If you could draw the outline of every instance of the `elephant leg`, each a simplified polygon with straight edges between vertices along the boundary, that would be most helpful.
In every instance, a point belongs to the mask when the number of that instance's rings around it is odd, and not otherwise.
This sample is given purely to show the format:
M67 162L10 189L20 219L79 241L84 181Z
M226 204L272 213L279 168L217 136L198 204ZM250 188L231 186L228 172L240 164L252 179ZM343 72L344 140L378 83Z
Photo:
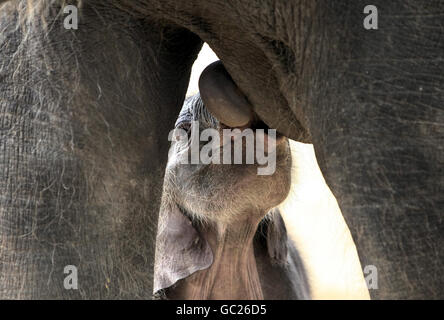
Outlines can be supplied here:
M13 1L4 5L0 11L0 148L0 298L151 298L155 237L160 195L168 148L168 134L183 101L192 64L201 46L200 38L182 29L168 28L136 19L104 4L94 9L92 2L83 2L77 31L63 29L63 10L56 5L47 8L49 1L42 1L30 10L27 6L28 1ZM79 282L75 286L73 269L65 266L75 266Z
M313 83L319 83L307 99L310 103L306 111L319 164L328 184L337 198L346 221L352 233L366 275L369 281L370 293L373 298L444 298L444 279L442 275L444 256L444 227L443 223L444 191L444 108L444 67L442 60L444 42L441 31L444 27L442 17L433 13L443 11L442 3L403 1L375 2L379 10L379 29L370 31L362 27L363 14L359 14L366 3L362 1L350 1L323 8L322 22L332 27L324 33L318 52L317 71L312 75Z

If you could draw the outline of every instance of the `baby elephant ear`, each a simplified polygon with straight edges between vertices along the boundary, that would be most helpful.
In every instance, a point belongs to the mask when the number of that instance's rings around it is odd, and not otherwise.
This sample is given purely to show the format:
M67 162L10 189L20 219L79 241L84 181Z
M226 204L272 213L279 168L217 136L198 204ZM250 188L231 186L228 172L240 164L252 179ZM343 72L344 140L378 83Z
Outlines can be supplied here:
M268 212L266 237L268 253L271 259L274 263L281 264L286 264L287 262L288 247L287 242L287 232L284 220L283 219L278 208L274 208Z
M170 287L180 280L189 276L195 272L210 267L213 261L213 255L210 246L199 234L188 217L184 215L177 205L168 201L161 206L156 244L156 248L154 272L154 295L158 294L160 290Z

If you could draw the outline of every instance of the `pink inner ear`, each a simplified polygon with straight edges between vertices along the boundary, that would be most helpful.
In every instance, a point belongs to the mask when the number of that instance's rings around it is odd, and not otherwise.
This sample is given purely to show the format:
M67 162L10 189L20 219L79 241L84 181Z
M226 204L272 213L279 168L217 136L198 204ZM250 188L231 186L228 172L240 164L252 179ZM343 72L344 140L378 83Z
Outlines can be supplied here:
M175 204L168 204L163 206L160 212L158 233L156 243L156 251L154 273L154 286L153 291L155 295L160 290L170 287L178 281L187 277L197 271L209 268L213 262L213 254L209 245L200 235L194 227L188 217L185 216Z

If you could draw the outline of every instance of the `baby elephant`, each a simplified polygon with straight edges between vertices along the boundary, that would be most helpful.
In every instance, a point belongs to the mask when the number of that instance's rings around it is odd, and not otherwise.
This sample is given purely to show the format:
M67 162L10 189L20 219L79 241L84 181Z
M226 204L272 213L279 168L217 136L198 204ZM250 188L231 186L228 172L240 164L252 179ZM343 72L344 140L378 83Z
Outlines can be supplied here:
M157 298L176 299L310 299L309 288L301 260L293 244L287 237L284 221L276 207L286 198L290 187L291 158L288 140L284 136L260 133L269 128L258 120L247 100L236 86L221 63L217 62L208 67L202 74L199 82L200 93L186 100L175 126L165 177L157 240L154 285L154 293ZM266 165L256 156L262 152L271 161L275 161L272 172L260 174L259 169ZM237 134L229 136L224 133L237 129ZM240 148L236 149L236 142ZM235 153L241 151L241 155Z

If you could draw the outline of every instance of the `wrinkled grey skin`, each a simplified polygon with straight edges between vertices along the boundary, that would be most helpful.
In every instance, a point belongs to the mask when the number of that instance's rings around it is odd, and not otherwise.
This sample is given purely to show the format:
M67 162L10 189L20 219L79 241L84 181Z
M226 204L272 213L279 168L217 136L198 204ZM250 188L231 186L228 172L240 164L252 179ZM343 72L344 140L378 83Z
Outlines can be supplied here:
M275 150L265 147L267 155L276 154L276 171L270 175L257 175L258 163L242 164L189 163L195 131L200 133L208 128L217 130L221 137L226 126L212 116L198 94L187 99L176 123L176 130L169 155L162 198L156 247L154 291L158 297L170 299L309 299L309 289L304 267L294 245L287 237L285 225L276 206L288 196L291 180L291 158L288 140L282 136L277 139ZM211 156L218 157L223 154L222 148L231 143L231 151L234 143L229 137L226 141L222 138L219 145L215 145ZM246 139L242 139L242 155L246 154ZM255 122L251 122L250 127L255 128ZM200 149L207 143L201 142ZM177 131L183 130L181 137Z
M0 296L7 298L151 298L156 227L162 184L168 149L167 135L182 105L191 68L203 41L208 42L265 123L291 138L313 143L318 161L327 183L336 197L354 239L362 265L375 265L378 269L378 290L370 290L371 298L444 298L443 260L444 154L444 72L443 55L444 3L439 0L414 0L372 1L379 8L379 30L367 31L362 26L365 0L323 1L319 0L189 1L163 0L83 0L78 30L64 30L60 1L8 0L0 10ZM79 290L64 290L64 265L77 265L79 270Z

